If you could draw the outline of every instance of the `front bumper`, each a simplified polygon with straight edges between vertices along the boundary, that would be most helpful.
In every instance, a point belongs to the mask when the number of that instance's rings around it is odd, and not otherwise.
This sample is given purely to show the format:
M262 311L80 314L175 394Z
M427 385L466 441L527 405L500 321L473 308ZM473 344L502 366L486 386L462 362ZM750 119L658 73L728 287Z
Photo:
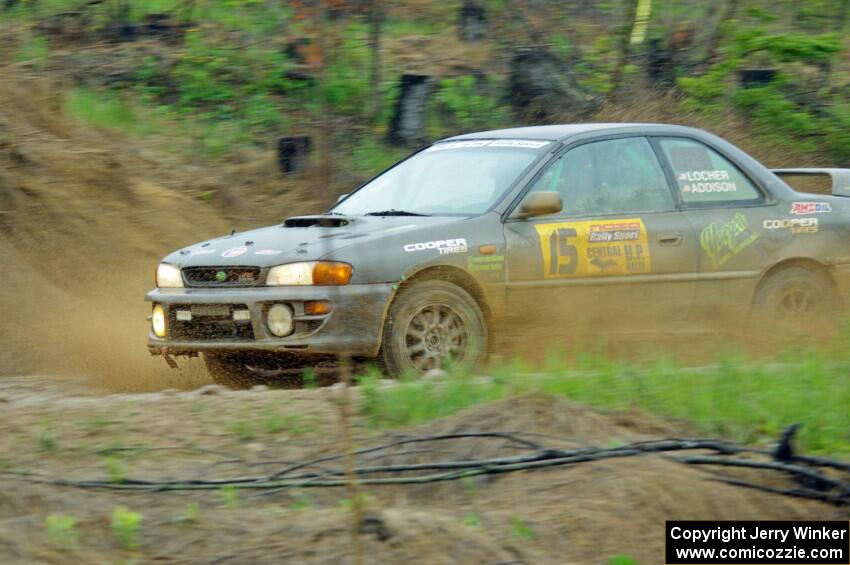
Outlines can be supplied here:
M307 354L349 354L353 356L375 357L378 353L385 312L394 291L392 282L340 286L266 287L217 289L203 288L156 289L147 294L146 301L164 306L167 316L166 338L160 338L149 332L148 347L152 354L188 354L200 351L225 350L284 351ZM295 329L291 335L282 338L273 336L267 328L265 315L270 306L278 303L288 304L294 313ZM321 300L332 302L331 313L323 315L307 315L304 311L304 302ZM250 312L250 320L233 321L232 311L246 309ZM177 310L193 312L191 321L177 320Z

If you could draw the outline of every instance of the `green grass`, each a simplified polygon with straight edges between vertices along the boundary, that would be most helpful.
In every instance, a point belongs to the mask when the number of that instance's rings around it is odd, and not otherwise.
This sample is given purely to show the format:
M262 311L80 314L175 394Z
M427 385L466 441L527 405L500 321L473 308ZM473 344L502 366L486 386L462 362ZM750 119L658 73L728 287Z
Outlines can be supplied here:
M245 131L248 126L244 120L213 121L199 115L178 113L173 107L148 103L135 96L114 91L83 88L77 88L70 91L65 102L65 113L71 117L98 128L117 131L127 134L140 136L153 135L165 136L173 142L173 149L187 155L213 159L229 154L238 148L251 142L251 136Z
M55 432L52 425L47 425L39 431L38 440L38 444L41 451L49 452L56 451L58 444Z
M134 550L139 547L139 532L143 517L140 513L134 512L122 506L116 506L113 510L111 522L111 528L114 537L123 549Z
M82 88L71 90L66 100L66 112L73 117L91 124L98 128L113 129L134 132L139 128L139 121L136 108L130 103L116 93L106 92Z
M716 363L700 369L684 368L664 357L651 358L641 362L613 362L600 358L588 357L570 365L553 356L543 369L530 370L519 366L491 369L492 379L484 380L454 373L440 381L406 380L394 387L382 387L374 376L364 377L362 408L374 426L390 427L419 423L443 417L468 407L519 394L536 393L561 397L599 408L618 411L638 408L659 416L690 421L703 433L720 436L747 443L768 443L775 440L785 426L797 422L804 424L798 438L800 448L810 453L850 456L850 356L807 349L787 352L777 359L756 361L731 353L720 356Z
M42 67L48 58L50 51L46 37L34 37L21 45L18 50L16 57L16 61L21 62L27 62L33 64L38 68Z
M369 138L364 138L354 147L351 153L351 166L355 171L364 175L372 176L384 170L399 161L407 155L409 151L395 147L391 147Z
M71 551L76 548L78 541L76 529L77 520L70 516L55 514L50 514L45 517L45 529L51 544L63 551Z
M237 508L240 504L238 489L233 485L224 485L219 490L219 496L221 501L221 505L226 508L229 509Z

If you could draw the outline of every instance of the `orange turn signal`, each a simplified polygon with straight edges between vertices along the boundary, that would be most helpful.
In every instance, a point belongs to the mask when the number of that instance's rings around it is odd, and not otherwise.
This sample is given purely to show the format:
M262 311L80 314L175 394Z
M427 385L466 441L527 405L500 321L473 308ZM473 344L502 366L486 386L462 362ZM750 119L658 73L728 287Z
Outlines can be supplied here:
M312 275L314 285L344 285L348 284L352 276L353 271L352 266L346 263L338 262L328 262L320 261L315 264Z
M317 301L306 301L304 304L304 310L306 315L324 315L330 313L332 309L332 305L330 301L322 300Z

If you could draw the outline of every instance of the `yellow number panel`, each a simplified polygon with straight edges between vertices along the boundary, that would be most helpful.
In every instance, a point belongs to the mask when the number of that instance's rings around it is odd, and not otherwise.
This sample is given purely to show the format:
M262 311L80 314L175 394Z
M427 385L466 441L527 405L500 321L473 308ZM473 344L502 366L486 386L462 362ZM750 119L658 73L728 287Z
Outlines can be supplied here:
M535 226L539 236L544 265L544 278L550 279L559 278L622 275L646 273L651 272L651 259L644 222L638 218L630 219L596 220L539 224Z

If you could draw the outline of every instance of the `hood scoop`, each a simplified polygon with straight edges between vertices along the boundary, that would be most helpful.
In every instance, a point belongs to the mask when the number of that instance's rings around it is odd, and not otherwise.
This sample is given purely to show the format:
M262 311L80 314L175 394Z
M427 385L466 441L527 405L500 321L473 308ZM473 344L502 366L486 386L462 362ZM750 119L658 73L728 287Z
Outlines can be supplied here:
M329 228L336 228L346 226L350 224L352 220L348 218L338 216L318 215L311 215L309 216L301 216L289 218L285 220L283 226L288 228L295 227L311 227L315 226Z

